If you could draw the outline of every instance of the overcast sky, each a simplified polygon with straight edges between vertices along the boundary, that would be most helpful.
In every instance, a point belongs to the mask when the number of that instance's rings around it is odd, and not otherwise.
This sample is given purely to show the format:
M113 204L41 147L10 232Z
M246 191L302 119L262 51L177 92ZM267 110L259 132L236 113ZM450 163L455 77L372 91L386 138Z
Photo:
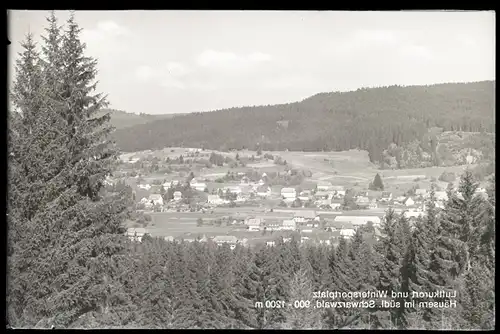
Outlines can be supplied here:
M87 55L95 57L99 60L99 90L108 93L112 108L138 113L143 112L153 114L204 111L238 106L272 104L298 101L320 92L354 90L358 88L398 84L405 85L494 80L495 64L495 12L363 12L223 11L77 11L77 21L83 29L82 38L87 45ZM20 51L19 43L28 31L40 36L46 24L47 11L13 11L9 13L11 50L16 53ZM67 11L55 11L62 24L68 17Z

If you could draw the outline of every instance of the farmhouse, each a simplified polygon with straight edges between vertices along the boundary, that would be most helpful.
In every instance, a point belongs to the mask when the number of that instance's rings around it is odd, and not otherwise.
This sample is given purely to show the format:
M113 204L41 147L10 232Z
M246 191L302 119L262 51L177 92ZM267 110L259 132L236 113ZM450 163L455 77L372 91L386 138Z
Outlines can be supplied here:
M345 239L347 239L352 238L355 234L356 233L354 228L348 228L342 227L340 231L340 236Z
M306 202L309 201L312 195L311 196L311 191L307 190L305 190L300 193L298 198L302 201Z
M230 249L234 249L235 248L238 241L237 237L233 236L226 235L222 236L217 236L213 238L213 242L214 242L219 246L223 246L221 245L228 244L230 247Z
M295 220L283 220L282 227L283 230L293 231L296 230L296 224Z
M321 208L322 207L330 207L332 203L332 200L330 199L321 199L317 201L316 200L316 205Z
M324 181L319 181L317 185L317 190L320 191L328 191L329 189L332 185L330 182Z
M281 196L286 200L292 201L296 199L296 190L293 188L282 188L281 191Z
M317 191L314 196L315 196L316 199L325 199L333 197L331 196L333 195L329 192L325 191Z
M391 192L385 191L383 191L381 195L380 201L384 202L388 202L392 200L393 196Z
M341 198L345 197L346 191L344 190L338 190L336 191L335 192L335 198Z
M145 228L128 228L126 234L129 238L130 240L134 241L141 242L143 237L147 232Z
M242 188L239 186L230 186L225 188L224 187L224 192L229 191L230 193L238 195L242 193Z
M162 205L164 204L162 196L159 194L151 194L149 197L149 201L154 205Z
M370 221L375 225L380 225L381 221L380 217L376 216L337 216L333 221L347 223L351 223L356 227L361 226L366 224Z
M216 205L220 205L224 203L224 201L217 195L208 195L207 202L209 204Z
M325 225L325 230L329 232L339 231L343 228L350 229L355 229L355 227L352 223L348 222L328 221Z
M283 224L281 221L271 221L266 223L266 230L269 231L278 231L282 230Z
M263 198L268 197L271 195L271 188L267 186L259 186L256 190L256 195Z
M411 206L415 205L415 201L410 197L407 197L403 202L404 205L408 207Z
M336 202L332 201L330 204L330 208L333 210L334 210L341 209L339 208L343 205L342 204L341 202Z
M174 201L178 201L182 200L182 193L179 191L175 191L173 194L173 199Z
M257 218L250 218L246 220L245 223L248 227L249 231L259 231L262 223L261 219Z
M426 189L416 189L415 191L415 195L421 198L426 198L428 197L428 193Z
M313 211L306 210L304 211L299 211L295 212L294 216L293 220L297 223L308 223L314 221L319 221L319 216L315 213L317 212Z
M357 197L355 202L356 202L357 206L358 205L364 206L369 204L370 203L370 199L368 197L362 196L358 196L360 197Z

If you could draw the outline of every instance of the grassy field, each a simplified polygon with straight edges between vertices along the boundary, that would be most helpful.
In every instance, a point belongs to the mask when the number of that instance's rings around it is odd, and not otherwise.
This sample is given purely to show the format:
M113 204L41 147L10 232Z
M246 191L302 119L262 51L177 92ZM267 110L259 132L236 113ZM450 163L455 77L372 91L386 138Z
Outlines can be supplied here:
M260 240L269 239L271 233L267 232L264 236L261 232L249 232L244 225L227 225L223 224L220 226L211 225L197 226L197 219L202 218L205 223L212 220L231 217L233 219L244 219L248 217L253 217L263 219L268 222L271 221L281 221L285 219L292 219L295 212L309 209L277 209L273 212L265 212L265 208L253 207L237 207L235 208L217 208L212 212L203 213L199 212L173 212L151 213L152 221L147 227L148 231L154 236L172 236L176 237L183 236L193 238L199 235L213 236L230 234L240 238L244 238ZM330 212L319 210L315 210L323 219L332 219L337 215L381 216L385 213L385 208L380 208L375 210L362 210L341 212ZM289 234L289 232L273 232L272 234L282 233Z

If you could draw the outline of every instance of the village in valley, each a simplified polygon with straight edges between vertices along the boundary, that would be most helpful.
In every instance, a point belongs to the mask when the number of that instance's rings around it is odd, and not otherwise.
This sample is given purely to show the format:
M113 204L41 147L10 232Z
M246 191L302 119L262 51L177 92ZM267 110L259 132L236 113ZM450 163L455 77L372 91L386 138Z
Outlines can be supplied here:
M287 242L295 238L302 243L337 245L340 239L353 237L357 229L363 229L364 237L377 240L383 235L380 226L389 209L404 215L411 224L418 218L425 216L432 184L436 207L442 208L448 198L447 189L456 186L458 177L448 178L454 173L442 168L419 169L420 174L416 175L366 168L362 151L329 152L322 155L299 152L285 152L237 151L223 152L192 148L166 148L162 150L128 153L121 156L119 170L106 180L106 186L113 188L122 185L131 189L134 202L134 211L129 221L127 234L132 240L141 241L145 235L186 242L211 240L219 245L227 243L233 249L238 244L245 246L260 244L275 246L277 241ZM362 165L363 177L355 172L357 163ZM476 191L486 196L486 190L481 187ZM468 166L458 166L457 175Z

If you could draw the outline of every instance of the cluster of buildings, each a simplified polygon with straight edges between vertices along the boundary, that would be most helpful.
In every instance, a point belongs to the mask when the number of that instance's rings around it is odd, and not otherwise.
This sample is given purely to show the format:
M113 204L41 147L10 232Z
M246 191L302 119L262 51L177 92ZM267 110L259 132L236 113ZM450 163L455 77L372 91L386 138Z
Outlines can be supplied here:
M285 203L291 203L298 199L303 202L313 201L318 207L323 206L329 206L332 208L341 206L341 200L345 197L346 191L343 186L333 186L330 182L324 181L320 181L317 185L315 192L309 190L305 190L297 194L296 188L287 187L281 188L281 197Z
M189 238L179 237L181 238L175 238L171 236L163 237L167 241L176 241L193 242L197 240L200 242L206 242L210 240L220 246L227 244L229 245L230 249L233 249L239 244L243 246L247 246L248 239L244 238L240 240L236 236L228 235L222 235L209 238L205 236L199 239ZM145 228L134 228L132 227L127 229L126 236L131 240L137 242L141 242L145 235L149 234L149 231Z

